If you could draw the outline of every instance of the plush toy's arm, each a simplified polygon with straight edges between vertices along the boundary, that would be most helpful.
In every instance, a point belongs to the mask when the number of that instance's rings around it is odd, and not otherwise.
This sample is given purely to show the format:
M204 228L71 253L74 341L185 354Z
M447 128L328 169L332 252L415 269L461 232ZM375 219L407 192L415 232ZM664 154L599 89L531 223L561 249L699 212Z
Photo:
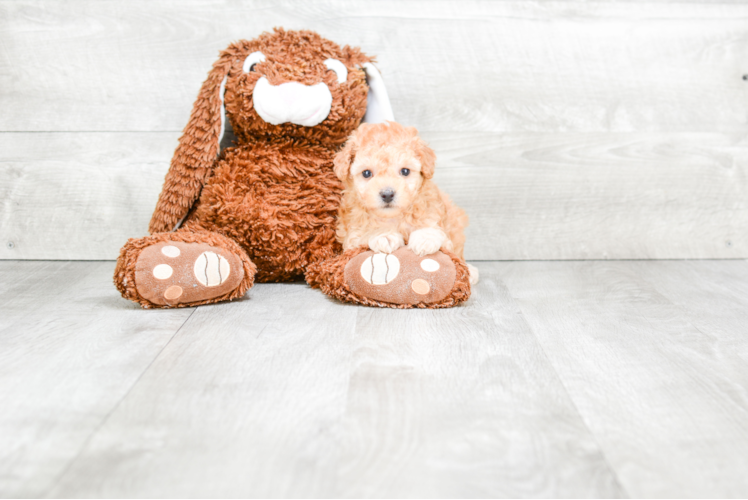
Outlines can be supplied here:
M223 110L223 89L230 59L225 51L214 65L202 87L195 103L188 123L180 139L165 180L163 188L149 226L149 233L172 231L177 228L199 196L203 186L211 171L219 150L220 137L223 130L224 115Z

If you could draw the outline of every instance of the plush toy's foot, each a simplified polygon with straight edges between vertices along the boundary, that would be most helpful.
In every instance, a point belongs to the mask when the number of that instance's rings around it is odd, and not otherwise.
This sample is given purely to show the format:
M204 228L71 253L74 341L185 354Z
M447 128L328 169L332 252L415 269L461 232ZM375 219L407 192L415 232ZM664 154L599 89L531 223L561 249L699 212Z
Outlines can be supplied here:
M145 238L130 240L122 249L115 273L115 283L124 297L138 302L144 307L185 307L233 299L242 296L253 283L256 269L245 253L235 242L219 234L205 231L182 231L173 233L161 233Z
M420 258L405 246L390 254L376 253L365 248L350 250L339 256L310 266L306 274L307 282L327 294L344 301L373 306L399 308L441 308L454 306L468 299L470 295L469 271L463 260L445 250Z

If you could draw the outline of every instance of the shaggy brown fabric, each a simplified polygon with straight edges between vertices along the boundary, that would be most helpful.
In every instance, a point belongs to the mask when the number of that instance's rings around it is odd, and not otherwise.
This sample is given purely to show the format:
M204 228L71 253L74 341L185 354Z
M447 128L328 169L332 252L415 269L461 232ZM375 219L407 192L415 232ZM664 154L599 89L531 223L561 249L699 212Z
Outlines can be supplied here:
M227 116L238 139L237 147L251 149L255 143L273 144L278 141L299 140L308 144L317 144L329 150L336 150L359 124L365 113L368 90L364 71L356 66L373 60L356 48L341 47L311 31L288 31L276 29L271 33L264 33L254 40L235 42L222 52L202 86L188 123L180 139L149 227L151 233L172 230L187 213L200 195L200 191L211 173L219 147L218 138L220 130L220 84L226 76L225 103ZM289 123L273 125L261 119L254 109L252 95L255 84L264 75L273 86L292 81L310 85L323 81L329 86L333 101L329 115L323 122L311 128ZM348 68L348 81L338 84L336 75L323 64L327 58L338 59ZM242 67L247 55L260 50L266 57L266 61L257 64L254 71L245 74Z
M129 240L121 250L114 273L114 283L124 298L140 303L143 308L160 307L188 307L234 299L243 296L254 283L254 278L256 267L241 248L234 241L219 234L203 231L182 230L172 233L161 233L143 238ZM164 242L204 243L216 249L222 249L224 253L231 253L240 260L243 268L243 277L237 287L218 296L197 301L167 305L154 303L142 296L138 291L135 278L138 258L143 250L150 246Z
M256 279L263 281L287 281L301 279L308 263L334 256L341 248L335 237L335 220L342 187L332 170L332 158L349 134L359 125L366 111L368 89L365 72L358 66L373 61L357 48L340 46L312 32L276 29L255 39L235 42L222 52L202 86L171 163L149 230L159 238L132 240L123 248L114 282L125 297L149 307L161 306L138 294L133 279L125 270L131 271L141 251L156 241L181 241L185 236L212 246L216 236L221 235L242 249L241 260L253 258L259 269ZM274 125L265 122L254 109L252 96L256 83L264 75L272 86L292 81L308 85L325 82L333 99L327 119L312 128L289 123ZM227 117L237 138L236 146L225 151L217 158L221 125L221 81L226 80L224 97ZM347 81L338 83L336 74L325 66L324 61L329 58L340 60L348 70ZM242 68L247 55L261 51L266 58L247 73ZM188 304L213 302L237 296L249 287L242 285L228 296ZM173 230L184 219L183 227L174 233L158 234ZM250 275L256 272L253 263Z
M343 301L370 306L405 309L410 308L446 308L455 306L469 299L470 295L469 272L464 260L448 251L442 249L442 253L450 259L454 265L456 275L454 279L454 284L446 297L436 302L394 303L370 298L354 292L346 277L346 265L362 253L371 252L366 246L355 249L351 249L336 257L310 265L306 274L306 280L313 288L318 288L328 295ZM422 260L414 256L418 261ZM426 295L425 300L430 299Z
M231 148L224 153L202 193L197 206L184 225L189 228L197 224L201 228L221 233L240 243L252 260L258 267L256 282L282 282L302 279L306 266L315 261L332 257L342 250L335 237L335 222L342 186L332 170L331 164L334 153L331 149L302 140L276 137L273 141L257 142L250 148Z

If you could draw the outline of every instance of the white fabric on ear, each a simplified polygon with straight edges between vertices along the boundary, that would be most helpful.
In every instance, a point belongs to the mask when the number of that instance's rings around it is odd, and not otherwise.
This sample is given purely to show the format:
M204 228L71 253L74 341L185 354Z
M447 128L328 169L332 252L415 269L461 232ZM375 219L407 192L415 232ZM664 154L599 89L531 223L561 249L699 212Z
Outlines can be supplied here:
M364 63L362 66L366 74L369 90L367 100L367 109L362 122L369 123L381 123L387 121L395 121L394 116L386 88L380 73L371 63Z

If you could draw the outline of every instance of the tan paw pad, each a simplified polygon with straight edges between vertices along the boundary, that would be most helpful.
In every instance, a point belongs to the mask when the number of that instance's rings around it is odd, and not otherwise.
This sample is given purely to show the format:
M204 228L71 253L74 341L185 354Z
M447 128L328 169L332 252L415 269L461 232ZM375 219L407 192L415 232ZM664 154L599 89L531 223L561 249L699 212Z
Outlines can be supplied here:
M420 295L426 295L430 291L430 287L427 281L419 278L414 280L411 284L411 287L414 292Z
M360 296L383 302L398 304L428 304L440 301L448 296L454 286L456 278L456 270L453 260L441 251L421 258L405 246L390 254L375 253L371 251L362 253L352 258L345 266L345 279L351 291Z
M439 263L435 260L428 258L426 258L421 261L420 265L423 270L432 273L438 271L440 267Z
M154 267L152 273L153 271L153 275L156 279L163 280L168 279L173 273L172 267L166 264L159 264Z
M213 252L209 251L202 253L195 261L193 270L196 278L203 286L211 287L218 286L226 281L230 274L230 265L224 257Z
M171 301L178 298L183 294L183 290L180 286L176 285L171 285L164 293L164 298Z
M243 266L239 257L223 249L213 247L204 243L189 243L178 241L166 241L157 243L143 249L136 262L135 282L138 293L144 298L157 305L187 305L219 297L230 292L239 286L244 276Z
M166 245L161 248L161 250L162 254L166 256L171 258L175 258L179 256L181 252L178 247L171 245Z

